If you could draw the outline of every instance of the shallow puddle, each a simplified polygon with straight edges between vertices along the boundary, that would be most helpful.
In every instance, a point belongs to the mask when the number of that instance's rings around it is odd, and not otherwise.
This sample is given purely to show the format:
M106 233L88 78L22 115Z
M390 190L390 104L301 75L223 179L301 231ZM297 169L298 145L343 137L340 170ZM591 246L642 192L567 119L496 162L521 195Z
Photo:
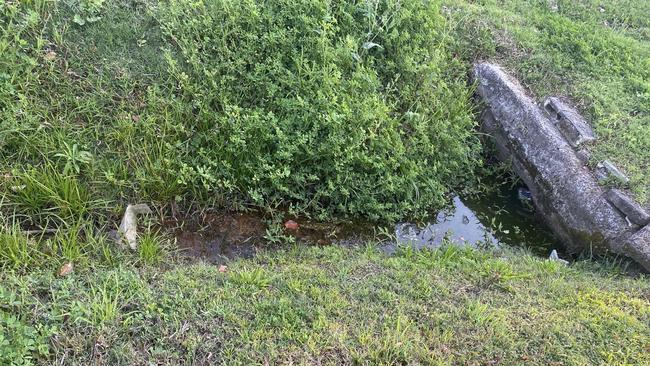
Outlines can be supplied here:
M165 223L166 228L175 236L178 246L182 253L191 257L202 258L214 263L222 263L229 259L242 257L247 258L254 256L259 246L263 244L263 237L267 227L258 215L243 213L207 213L197 219L180 222L169 222Z
M528 199L527 191L520 186L515 189L503 188L492 193L476 198L455 196L449 209L442 211L428 223L423 225L418 225L411 223L402 223L397 225L395 229L395 242L385 244L381 247L387 252L394 252L398 246L409 246L417 248L435 248L440 246L444 239L458 244L485 247L505 245L530 248L537 255L548 256L551 250L560 248L559 244L548 229L544 226L536 215Z
M393 238L378 246L386 252L391 253L401 246L411 246L419 249L439 247L445 239L459 244L483 247L507 245L528 247L536 254L547 256L550 251L559 247L557 242L536 216L526 198L525 190L505 188L479 198L455 196L452 200L452 205L439 213L426 224L402 223L395 226ZM269 219L257 213L241 213L221 212L203 214L200 218L181 222L169 222L164 225L175 237L182 252L191 257L203 259L216 264L238 257L252 257L259 249L272 247L266 238ZM349 246L362 245L374 237L373 225L365 223L320 223L293 217L300 227L296 230L283 229L282 234L294 236L298 243L313 245L344 245Z
M182 253L190 257L203 259L213 263L222 263L230 259L242 257L247 258L254 256L260 249L274 247L266 238L268 225L271 220L258 213L247 213L219 212L217 213L207 213L191 220L175 221L169 221L164 224L165 229L175 237L178 247ZM372 231L372 226L366 223L323 223L294 218L300 227L296 230L283 229L281 234L294 237L297 243L312 245L344 245L351 246L363 244L369 238Z

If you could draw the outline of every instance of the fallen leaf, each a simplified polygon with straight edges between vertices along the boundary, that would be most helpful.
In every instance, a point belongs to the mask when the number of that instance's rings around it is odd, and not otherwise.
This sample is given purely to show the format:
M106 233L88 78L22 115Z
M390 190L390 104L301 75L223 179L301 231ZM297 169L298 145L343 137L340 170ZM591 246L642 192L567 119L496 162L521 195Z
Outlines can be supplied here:
M59 270L58 274L61 278L62 277L66 276L73 272L74 267L72 262L66 262Z
M217 270L221 273L225 273L227 271L228 267L225 265L220 265L219 269Z
M289 220L284 223L285 228L289 230L298 230L299 227L298 223L292 220Z

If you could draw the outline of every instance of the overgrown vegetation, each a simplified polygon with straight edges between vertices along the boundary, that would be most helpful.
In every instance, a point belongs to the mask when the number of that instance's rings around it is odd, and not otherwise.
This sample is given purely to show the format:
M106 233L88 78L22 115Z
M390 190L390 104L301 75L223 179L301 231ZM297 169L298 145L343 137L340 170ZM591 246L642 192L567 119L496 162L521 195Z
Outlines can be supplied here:
M405 364L581 364L624 365L650 363L650 286L646 277L624 277L618 265L580 262L567 266L508 251L478 251L450 246L437 251L400 251L391 258L373 249L299 247L280 221L284 213L322 218L353 217L382 221L422 215L445 204L447 194L472 178L479 159L466 74L473 60L490 59L503 63L540 97L549 94L568 94L591 118L601 139L592 148L594 163L607 157L623 167L633 180L630 187L641 201L649 199L650 56L648 2L627 0L616 7L594 1L463 1L376 0L360 1L291 0L163 0L25 0L0 2L0 364L212 364ZM284 249L229 263L227 269L189 261L176 254L173 239L157 227L164 218L207 208L239 210L254 208L275 212L264 239ZM157 213L141 220L138 251L118 247L112 232L126 203L148 202Z
M56 2L36 0L2 4L5 81L2 96L2 163L7 191L6 204L38 225L62 223L69 219L105 213L125 200L144 201L162 205L181 202L235 209L251 206L265 208L289 207L293 212L327 218L333 214L389 221L444 206L446 193L467 179L476 163L478 147L462 67L447 55L443 21L436 3L413 1L346 2L310 1L164 1L159 3L125 0L110 2L83 0Z

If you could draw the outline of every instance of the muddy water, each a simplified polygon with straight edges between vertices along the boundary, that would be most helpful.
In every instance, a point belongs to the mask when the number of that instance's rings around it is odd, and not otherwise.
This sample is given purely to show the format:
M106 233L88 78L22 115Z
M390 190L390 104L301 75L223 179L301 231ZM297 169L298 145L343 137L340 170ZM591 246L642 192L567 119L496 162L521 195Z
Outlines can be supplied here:
M534 253L544 256L560 246L550 233L542 224L519 187L505 187L479 197L454 197L449 208L440 212L424 224L400 223L394 227L394 234L378 247L388 253L394 252L401 246L411 246L417 248L437 248L445 240L464 245L483 247L507 245L529 247ZM180 250L190 257L199 258L215 263L221 263L233 258L253 256L260 249L273 247L266 238L270 219L256 213L235 213L222 212L202 214L198 219L166 223L166 227L176 238ZM372 225L359 222L319 223L297 218L287 217L298 222L298 230L283 230L283 234L293 236L298 243L309 245L362 245L376 236Z
M256 213L213 212L203 214L191 220L175 221L169 221L164 224L165 229L175 237L178 247L183 254L193 258L200 258L210 262L220 264L232 259L241 257L248 258L254 256L259 250L273 248L274 244L268 241L268 230L272 218ZM352 246L364 244L368 239L372 237L373 229L372 225L365 223L340 222L336 223L320 223L298 218L288 217L299 223L299 228L295 230L282 229L280 234L293 237L297 243L308 245L339 245Z

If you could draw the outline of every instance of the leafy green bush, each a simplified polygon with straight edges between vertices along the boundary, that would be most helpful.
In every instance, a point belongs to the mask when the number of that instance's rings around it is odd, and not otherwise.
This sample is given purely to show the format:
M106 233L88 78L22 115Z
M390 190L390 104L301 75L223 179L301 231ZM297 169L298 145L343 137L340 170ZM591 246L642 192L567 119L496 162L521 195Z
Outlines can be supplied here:
M50 225L52 220L102 216L98 202L117 207L124 205L119 201L165 203L174 200L237 209L247 206L285 208L323 218L334 215L390 220L442 207L447 192L461 184L474 168L477 145L463 66L449 56L444 35L445 24L436 2L413 0L342 1L234 0L140 2L135 0L70 0L61 3L35 0L1 5L0 64L7 70L0 77L0 170L17 175L0 183L25 189L7 192L4 204L19 214L29 216L32 224ZM83 25L74 22L81 8L92 9Z
M295 209L327 216L332 213L381 219L393 219L443 205L445 193L472 170L476 148L467 90L456 63L446 54L442 34L444 26L437 2L383 0L358 2L352 1L300 0L242 1L216 0L191 2L172 0L160 3L155 14L165 34L178 47L167 49L170 72L176 79L178 96L194 108L191 117L185 123L191 137L183 149L179 180L192 188L226 195L229 199L248 204L262 205L291 203Z

